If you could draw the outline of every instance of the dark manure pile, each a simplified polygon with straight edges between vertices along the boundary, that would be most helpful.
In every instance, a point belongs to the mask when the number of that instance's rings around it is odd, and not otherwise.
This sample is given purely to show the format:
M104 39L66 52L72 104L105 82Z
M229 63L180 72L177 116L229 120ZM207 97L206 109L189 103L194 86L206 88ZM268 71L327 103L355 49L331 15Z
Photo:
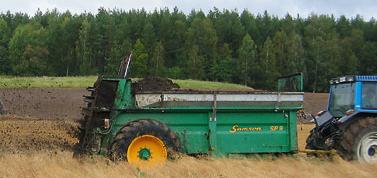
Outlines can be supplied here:
M133 86L133 90L136 92L155 91L167 91L176 90L180 88L180 86L171 80L167 78L158 77L154 76L150 76L143 78L143 79L136 82Z

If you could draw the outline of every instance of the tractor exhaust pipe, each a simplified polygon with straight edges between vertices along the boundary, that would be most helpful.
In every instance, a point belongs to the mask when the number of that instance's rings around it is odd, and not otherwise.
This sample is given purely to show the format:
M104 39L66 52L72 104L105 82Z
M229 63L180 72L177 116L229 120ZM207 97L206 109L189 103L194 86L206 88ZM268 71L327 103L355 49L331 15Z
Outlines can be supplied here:
M129 55L123 59L120 65L118 73L118 77L126 78L127 76L128 71L131 60L132 54L132 50Z

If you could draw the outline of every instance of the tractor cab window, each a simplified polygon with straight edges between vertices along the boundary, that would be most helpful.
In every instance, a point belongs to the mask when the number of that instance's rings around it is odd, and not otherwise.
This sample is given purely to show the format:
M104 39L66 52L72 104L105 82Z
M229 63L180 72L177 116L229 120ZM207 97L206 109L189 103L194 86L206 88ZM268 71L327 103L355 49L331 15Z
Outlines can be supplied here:
M369 109L376 109L377 107L377 83L375 82L364 82L362 88L362 98L361 105L362 103L362 108Z
M344 116L345 112L349 110L354 108L354 83L342 83L340 84L336 84L331 86L330 99L329 108L329 112L335 117L340 117Z

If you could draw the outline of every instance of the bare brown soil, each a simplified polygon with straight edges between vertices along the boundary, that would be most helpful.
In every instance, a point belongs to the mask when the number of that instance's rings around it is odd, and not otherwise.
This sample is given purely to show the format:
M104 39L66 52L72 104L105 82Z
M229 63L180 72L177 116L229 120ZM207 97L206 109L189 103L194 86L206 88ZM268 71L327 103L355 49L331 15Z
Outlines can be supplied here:
M0 119L0 153L30 153L50 151L65 150L72 150L74 145L77 141L75 135L77 132L77 125L74 121L68 120L51 120L28 118L19 118L12 116L2 116Z
M79 119L81 116L81 108L84 104L82 96L86 93L86 89L52 88L46 89L34 88L29 89L0 89L0 99L3 103L5 109L8 114L26 117L31 117L45 119Z
M326 93L305 93L304 98L304 104L305 112L307 112L313 114L313 115L319 112L326 109L328 100L328 94Z

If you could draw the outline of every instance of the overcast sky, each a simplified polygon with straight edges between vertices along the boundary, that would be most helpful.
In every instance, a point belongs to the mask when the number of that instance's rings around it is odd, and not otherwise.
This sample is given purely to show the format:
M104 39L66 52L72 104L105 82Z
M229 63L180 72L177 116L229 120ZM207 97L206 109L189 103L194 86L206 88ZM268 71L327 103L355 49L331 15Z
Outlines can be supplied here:
M307 17L310 13L323 14L332 14L338 17L342 15L349 17L354 17L358 14L362 16L366 20L377 17L377 0L0 0L0 11L5 12L9 10L12 12L24 12L33 15L38 8L44 12L48 9L56 8L60 11L69 10L74 13L89 12L96 13L99 7L109 8L111 9L116 8L128 10L133 8L138 9L143 8L149 11L156 9L167 7L172 9L176 6L185 13L189 13L193 9L201 9L206 12L216 7L220 9L236 9L241 13L243 9L247 9L254 14L262 13L266 10L271 14L283 17L288 13L294 16L298 14L303 17Z

